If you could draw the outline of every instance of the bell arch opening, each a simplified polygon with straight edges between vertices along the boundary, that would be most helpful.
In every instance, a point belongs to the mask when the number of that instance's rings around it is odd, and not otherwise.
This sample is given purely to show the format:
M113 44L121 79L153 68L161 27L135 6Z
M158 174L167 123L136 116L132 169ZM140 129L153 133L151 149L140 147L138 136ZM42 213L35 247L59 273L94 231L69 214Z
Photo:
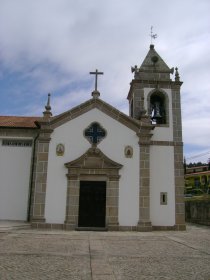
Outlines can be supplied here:
M158 90L154 90L156 91L152 91L148 96L148 101L147 99L148 105L148 112L149 112L152 124L161 125L165 125L169 123L169 106L168 97L166 93Z

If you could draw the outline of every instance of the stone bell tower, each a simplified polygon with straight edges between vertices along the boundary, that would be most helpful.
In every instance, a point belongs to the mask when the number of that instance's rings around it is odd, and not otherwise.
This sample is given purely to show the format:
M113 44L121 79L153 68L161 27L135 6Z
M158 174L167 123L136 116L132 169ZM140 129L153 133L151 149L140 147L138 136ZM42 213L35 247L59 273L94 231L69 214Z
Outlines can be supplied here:
M140 67L136 66L130 68L134 74L134 78L130 84L130 89L127 98L129 102L129 113L130 117L140 120L145 115L145 111L151 122L155 127L153 131L153 136L148 144L150 147L150 160L149 164L150 174L150 215L152 226L157 227L163 224L163 218L175 221L164 225L167 227L172 227L179 230L185 229L184 200L183 148L182 136L180 90L182 83L179 76L178 68L175 68L175 78L173 81L170 76L174 74L174 68L170 69L164 61L156 51L152 43L148 52L143 62Z

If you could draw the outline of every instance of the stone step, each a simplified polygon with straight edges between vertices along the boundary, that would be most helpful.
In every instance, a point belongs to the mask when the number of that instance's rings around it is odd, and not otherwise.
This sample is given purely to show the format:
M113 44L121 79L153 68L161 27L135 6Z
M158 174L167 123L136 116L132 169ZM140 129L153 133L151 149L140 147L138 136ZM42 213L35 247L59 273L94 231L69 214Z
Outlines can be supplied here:
M2 221L0 221L0 232L3 231L17 230L22 229L29 229L31 228L31 224L30 223L18 222Z

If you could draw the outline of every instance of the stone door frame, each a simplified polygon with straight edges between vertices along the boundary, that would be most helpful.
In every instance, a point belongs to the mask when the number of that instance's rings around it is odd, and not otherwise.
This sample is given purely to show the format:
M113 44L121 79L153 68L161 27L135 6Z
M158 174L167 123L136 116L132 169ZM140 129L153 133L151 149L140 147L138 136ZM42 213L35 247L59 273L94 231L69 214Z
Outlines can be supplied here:
M79 158L71 162L65 164L68 170L67 177L67 191L66 210L65 229L70 230L74 230L78 228L79 207L79 203L80 181L106 181L106 220L105 225L108 230L118 230L119 228L118 214L119 210L119 178L120 180L119 169L123 166L106 157L98 148L92 147L83 155Z

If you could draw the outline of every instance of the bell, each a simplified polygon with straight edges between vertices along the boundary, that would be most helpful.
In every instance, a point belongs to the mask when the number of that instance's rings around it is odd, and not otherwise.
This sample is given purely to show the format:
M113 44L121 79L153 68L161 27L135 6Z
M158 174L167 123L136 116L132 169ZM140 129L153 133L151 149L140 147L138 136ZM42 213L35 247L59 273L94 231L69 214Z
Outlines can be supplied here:
M155 102L154 105L153 114L152 119L158 119L162 118L160 111L160 103L159 102Z

